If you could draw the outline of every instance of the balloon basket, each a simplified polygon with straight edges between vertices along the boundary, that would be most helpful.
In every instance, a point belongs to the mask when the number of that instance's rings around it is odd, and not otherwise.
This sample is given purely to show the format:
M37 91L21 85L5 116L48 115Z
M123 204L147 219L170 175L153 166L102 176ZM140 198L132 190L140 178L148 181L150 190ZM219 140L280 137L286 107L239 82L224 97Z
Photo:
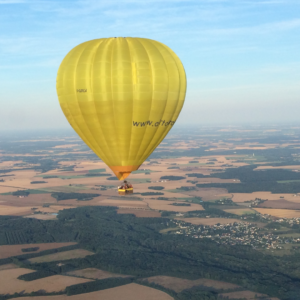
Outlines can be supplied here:
M133 192L133 188L130 188L126 189L118 189L118 193L119 195L123 195L132 194Z

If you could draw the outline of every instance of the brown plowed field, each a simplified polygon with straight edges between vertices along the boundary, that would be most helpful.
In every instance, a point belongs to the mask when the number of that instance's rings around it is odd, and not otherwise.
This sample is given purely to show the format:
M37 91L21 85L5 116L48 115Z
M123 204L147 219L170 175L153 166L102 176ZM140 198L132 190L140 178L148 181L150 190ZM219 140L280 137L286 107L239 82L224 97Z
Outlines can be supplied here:
M87 268L85 269L68 272L67 274L73 276L77 276L86 278L91 279L102 279L116 277L121 277L123 278L130 277L129 275L125 275L113 273L109 272L94 268Z
M118 209L117 212L119 214L133 214L137 217L161 217L161 213L157 211L148 210L140 209Z
M81 300L85 299L92 300L175 300L171 296L161 291L148 287L136 284L135 282L130 284L121 286L85 294L81 294L72 296L63 295L51 296L24 297L22 297L22 300ZM15 299L20 299L18 298L12 298Z
M28 253L37 253L45 250L54 249L67 246L73 245L77 244L73 242L67 242L65 243L49 243L31 244L11 245L6 245L0 246L0 259L6 258L23 254L26 254L20 249L29 248L38 247L40 248L36 251L32 252L25 252Z
M300 218L300 211L298 210L279 209L278 209L260 208L253 208L257 211L262 214L268 214L275 217L282 218Z
M234 289L239 288L239 286L234 284L220 281L213 280L202 278L195 280L191 280L173 277L165 276L154 276L146 279L149 282L158 284L164 287L175 291L176 292L180 292L185 289L189 289L195 286L199 286L199 285L216 288L217 289L225 289L223 290Z
M78 278L68 276L56 275L32 281L25 281L17 279L20 275L29 273L34 272L33 270L21 268L12 269L4 270L0 271L0 283L1 281L0 290L0 294L14 294L15 292L19 293L23 292L28 293L35 291L44 290L47 292L56 292L64 290L68 286L85 282L92 281L88 279ZM33 299L30 296L29 299Z
M284 209L291 209L300 210L300 203L297 203L281 199L281 200L266 201L257 206L257 207L262 208L267 208Z
M20 216L27 215L31 213L32 213L32 211L30 207L18 207L14 206L0 205L0 215L5 215Z

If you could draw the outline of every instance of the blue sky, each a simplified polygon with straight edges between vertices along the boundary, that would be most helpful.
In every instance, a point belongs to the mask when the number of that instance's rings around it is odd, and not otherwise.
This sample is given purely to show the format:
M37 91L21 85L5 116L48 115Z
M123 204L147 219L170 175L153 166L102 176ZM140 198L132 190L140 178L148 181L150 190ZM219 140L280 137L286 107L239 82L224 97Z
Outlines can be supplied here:
M95 0L70 1L0 0L0 130L35 128L65 128L69 126L60 109L55 90L56 74L60 63L69 50L78 44L96 38L122 36L143 37L158 40L172 48L182 60L186 70L188 82L188 90L185 104L177 124L221 124L295 122L299 122L300 100L300 0L293 0L160 0L126 0L122 1L112 0L107 1Z

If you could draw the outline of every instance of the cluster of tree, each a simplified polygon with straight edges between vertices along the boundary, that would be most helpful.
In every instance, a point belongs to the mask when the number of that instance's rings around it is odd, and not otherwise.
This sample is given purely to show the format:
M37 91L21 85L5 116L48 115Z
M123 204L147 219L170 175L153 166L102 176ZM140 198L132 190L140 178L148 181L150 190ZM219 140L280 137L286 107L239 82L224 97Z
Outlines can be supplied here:
M191 204L189 203L177 203L179 202L175 203L177 202L171 204L169 205L178 206L191 206Z
M211 175L205 176L197 173L187 174L188 177L206 178L211 177L216 177L222 179L239 179L242 183L219 183L199 184L195 185L200 188L214 187L219 188L223 188L227 189L229 193L251 193L257 191L270 191L273 193L296 193L300 192L299 184L298 179L300 182L300 173L288 170L282 169L274 169L255 171L256 165L251 165L249 166L244 166L237 168L228 168L223 172L219 173L215 173ZM283 183L277 181L288 181Z
M104 177L111 176L111 174L105 173L89 173L85 174L85 176L90 177Z
M236 218L237 216L233 214L226 212L220 209L215 208L211 208L208 206L209 207L205 207L205 210L193 211L187 212L186 215L187 218L192 217L206 218L208 216L214 218Z
M49 179L54 178L58 178L58 176L54 175L46 175L48 176L43 176L43 179Z
M196 187L192 186L181 186L180 188L176 188L176 190L183 191L192 191L197 190Z
M66 292L68 296L86 293L102 290L119 286L127 284L132 283L133 279L133 278L129 277L129 278L116 277L114 278L109 278L101 280L97 280L79 284L69 286L66 288Z
M19 190L11 193L13 194L11 195L16 196L25 196L27 197L30 193L30 191L28 190Z
M189 163L199 163L199 161L195 160L191 160L193 161L189 161Z
M173 166L175 167L169 167L166 169L180 169L180 167L179 167Z
M202 178L208 178L212 176L208 175L204 175L201 173L189 173L191 174L187 174L185 175L189 177Z
M29 183L33 184L37 184L48 183L45 181L33 181Z
M187 177L179 176L175 176L169 175L171 176L163 176L159 178L162 180L168 180L173 181L185 179Z
M114 176L106 178L106 180L118 180L118 178Z
M162 186L149 186L148 189L157 190L162 190L165 188Z
M22 248L21 251L24 252L34 252L39 250L39 247L31 247L29 248Z
M18 279L26 281L31 281L47 277L52 276L57 274L56 272L45 270L42 270L38 271L25 274L19 276Z
M300 294L300 261L298 255L278 257L262 253L247 246L238 246L220 245L208 239L195 239L181 235L159 234L160 230L171 227L175 227L175 223L169 218L137 218L133 215L127 214L117 214L115 208L109 207L81 207L75 209L63 210L59 213L57 221L45 221L32 219L10 218L4 218L0 216L0 236L7 231L14 232L22 232L27 242L42 242L49 237L49 241L77 241L81 247L96 253L87 257L67 260L60 266L55 262L49 262L30 264L26 259L40 253L26 254L18 259L30 268L40 271L44 270L60 274L69 270L89 268L99 268L108 271L140 277L147 277L157 275L166 275L191 279L201 277L232 282L248 289L286 300ZM192 297L199 292L194 291L186 297ZM209 213L210 208L206 211L200 211L197 213Z
M51 194L51 196L59 201L62 200L75 199L83 201L86 200L90 200L96 197L100 196L100 194L84 193L69 193L59 192L56 192Z

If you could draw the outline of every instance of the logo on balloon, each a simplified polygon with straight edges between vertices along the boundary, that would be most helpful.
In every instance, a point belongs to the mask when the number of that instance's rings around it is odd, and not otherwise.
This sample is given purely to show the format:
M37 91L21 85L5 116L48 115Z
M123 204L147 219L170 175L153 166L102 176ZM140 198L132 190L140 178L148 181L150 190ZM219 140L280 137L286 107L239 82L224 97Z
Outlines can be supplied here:
M83 93L81 92L87 92L87 89L77 89L77 92Z

